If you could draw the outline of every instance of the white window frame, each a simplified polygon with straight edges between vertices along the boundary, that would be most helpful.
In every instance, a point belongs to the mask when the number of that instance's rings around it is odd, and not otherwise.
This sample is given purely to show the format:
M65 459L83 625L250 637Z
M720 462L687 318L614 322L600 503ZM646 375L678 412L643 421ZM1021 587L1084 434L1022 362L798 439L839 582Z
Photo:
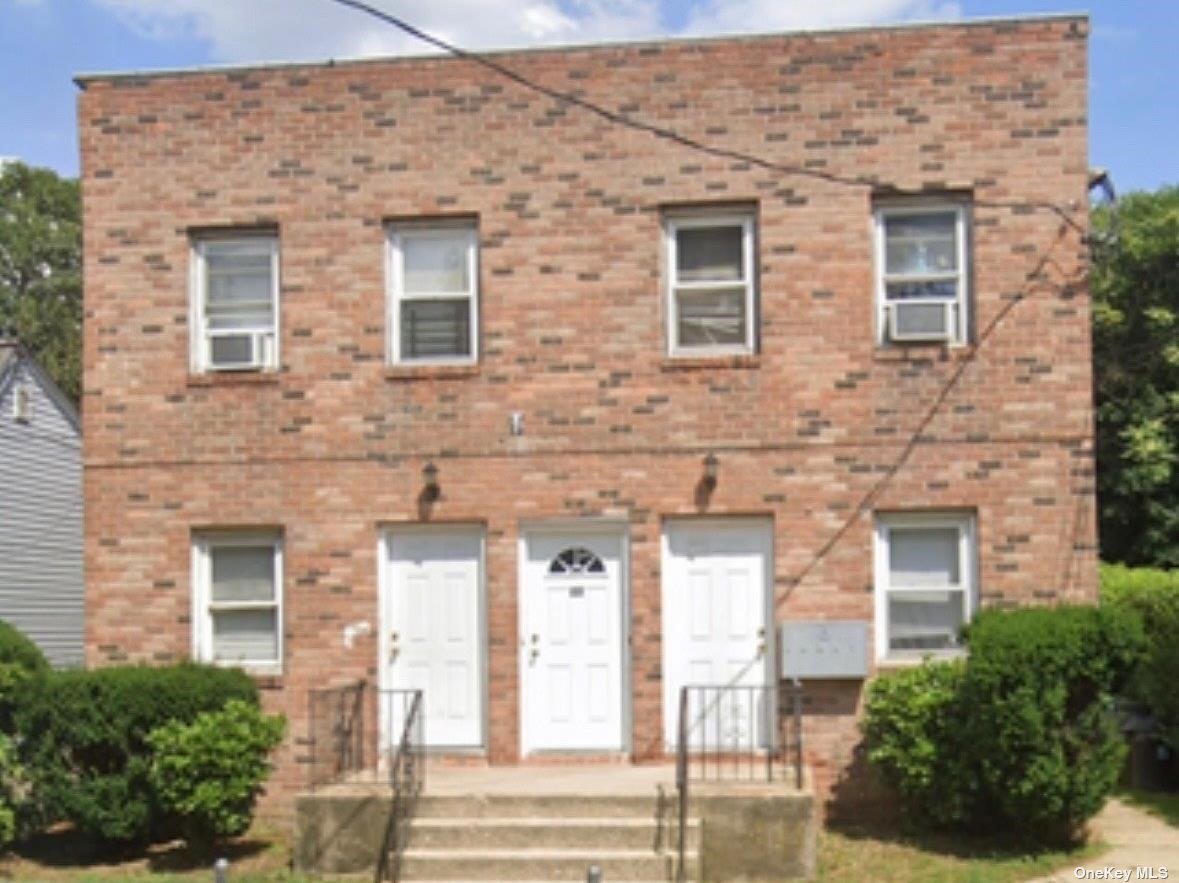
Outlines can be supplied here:
M190 368L195 373L208 373L230 371L276 371L280 364L280 284L279 239L276 233L243 231L239 233L214 234L194 237L191 244L190 267L190 327L192 331L190 343ZM234 329L231 334L263 334L269 336L270 344L264 361L260 366L223 368L211 365L206 305L207 299L207 249L210 244L245 241L265 243L269 248L271 260L271 278L272 316L270 325L251 328Z
M387 225L387 323L388 333L387 348L389 365L396 366L475 365L479 358L479 247L477 219L465 219L402 222ZM401 302L413 300L469 300L469 355L407 358L401 352ZM404 255L402 246L403 236L436 231L464 231L467 236L467 258L468 290L464 292L421 292L407 293L404 289Z
M891 591L918 592L943 592L949 589L963 591L963 623L969 622L978 609L978 572L977 517L973 511L959 511L937 512L904 512L878 513L875 520L874 547L875 641L877 662L918 662L925 656L950 657L963 655L964 649L907 651L902 653L889 653L888 595ZM889 553L892 529L916 528L953 529L958 530L959 586L891 586Z
M715 355L752 354L756 352L757 308L755 221L753 212L730 211L713 213L666 214L664 221L664 236L666 260L665 271L665 299L667 315L667 352L670 357L706 357ZM731 287L743 286L745 290L745 340L743 344L730 346L680 345L678 340L679 326L677 291L704 290L715 289L722 286L715 282L694 282L678 283L676 276L678 263L677 234L680 229L697 229L739 225L742 229L742 252L744 279L733 281Z
M196 535L192 541L192 616L192 656L195 660L225 667L240 667L255 674L282 674L284 654L284 615L283 544L282 537L272 532L225 533ZM212 602L212 553L216 548L239 547L254 547L270 545L274 552L274 599L270 601L258 601ZM276 616L276 646L277 658L252 660L215 660L213 656L213 611L274 609Z
M895 342L890 340L888 330L888 313L887 282L906 281L930 281L954 279L957 287L957 296L952 302L942 298L910 299L910 303L950 303L954 312L953 334L945 343L959 347L969 342L970 324L970 303L969 282L971 275L969 263L970 255L968 244L969 205L963 201L940 200L897 205L880 205L875 208L873 229L875 268L874 276L876 340L878 345L901 345L909 342ZM886 274L886 223L889 218L951 212L955 215L956 256L958 267L956 273L904 274Z

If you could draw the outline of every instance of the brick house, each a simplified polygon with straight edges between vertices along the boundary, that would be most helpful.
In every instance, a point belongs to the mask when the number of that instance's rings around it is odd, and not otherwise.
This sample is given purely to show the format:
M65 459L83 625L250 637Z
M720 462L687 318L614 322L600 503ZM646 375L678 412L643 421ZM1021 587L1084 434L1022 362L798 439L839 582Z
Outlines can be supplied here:
M500 53L495 59L528 79L729 152L711 154L610 121L453 58L421 58L83 76L79 105L85 221L85 476L88 663L195 658L244 663L292 725L272 789L280 796L298 789L308 689L351 679L427 687L427 738L435 749L509 764L559 751L648 761L674 742L675 690L686 681L764 683L776 677L778 624L799 620L869 621L874 670L956 650L956 628L980 606L1093 600L1096 589L1090 346L1084 234L1087 202L1086 18L1052 17ZM822 793L855 792L853 760L863 680L806 683L807 754Z

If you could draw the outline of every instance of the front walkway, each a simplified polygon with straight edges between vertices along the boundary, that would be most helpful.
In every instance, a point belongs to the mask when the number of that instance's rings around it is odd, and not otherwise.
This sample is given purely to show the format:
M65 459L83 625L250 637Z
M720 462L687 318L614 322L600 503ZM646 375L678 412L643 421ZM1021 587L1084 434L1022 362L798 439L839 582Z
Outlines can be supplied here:
M1098 857L1079 866L1069 866L1048 877L1040 878L1029 883L1062 883L1080 880L1179 880L1179 829L1171 826L1154 816L1115 799L1094 820L1094 836L1107 844L1110 848ZM1147 874L1139 875L1139 868L1155 870L1154 877ZM1109 868L1123 872L1118 876L1110 875ZM1086 876L1081 870L1094 873Z

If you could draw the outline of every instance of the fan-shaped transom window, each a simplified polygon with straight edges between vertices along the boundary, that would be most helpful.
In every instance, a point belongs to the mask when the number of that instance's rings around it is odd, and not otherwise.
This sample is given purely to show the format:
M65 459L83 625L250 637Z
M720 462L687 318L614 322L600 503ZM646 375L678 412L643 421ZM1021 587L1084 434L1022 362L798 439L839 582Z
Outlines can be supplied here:
M604 574L606 570L604 563L600 557L588 549L581 547L571 547L562 551L552 559L548 568L548 573L561 575L592 574Z

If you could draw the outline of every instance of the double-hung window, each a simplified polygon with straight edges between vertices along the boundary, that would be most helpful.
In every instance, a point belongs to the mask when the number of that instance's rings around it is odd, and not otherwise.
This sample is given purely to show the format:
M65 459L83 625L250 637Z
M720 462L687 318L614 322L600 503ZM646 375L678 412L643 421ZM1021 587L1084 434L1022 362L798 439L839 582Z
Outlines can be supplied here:
M668 215L665 220L668 297L668 345L671 356L754 353L756 346L756 302L754 220L751 212L726 214L700 214Z
M195 372L230 370L275 370L278 366L279 268L278 238L267 234L244 234L200 238L193 242L191 309L192 329L192 367Z
M238 665L253 670L274 673L282 669L282 542L276 534L212 534L195 538L193 545L193 654L196 659L217 664Z
M959 651L959 630L972 616L977 604L975 519L971 513L954 513L900 513L877 516L875 545L876 621L877 657L882 660L913 658Z
M936 342L959 344L968 341L969 319L967 225L967 208L965 204L947 202L934 204L925 203L878 207L875 214L877 338L879 343Z
M392 364L471 364L477 360L478 338L478 294L477 231L474 221L461 222L395 225L389 228L389 355Z

